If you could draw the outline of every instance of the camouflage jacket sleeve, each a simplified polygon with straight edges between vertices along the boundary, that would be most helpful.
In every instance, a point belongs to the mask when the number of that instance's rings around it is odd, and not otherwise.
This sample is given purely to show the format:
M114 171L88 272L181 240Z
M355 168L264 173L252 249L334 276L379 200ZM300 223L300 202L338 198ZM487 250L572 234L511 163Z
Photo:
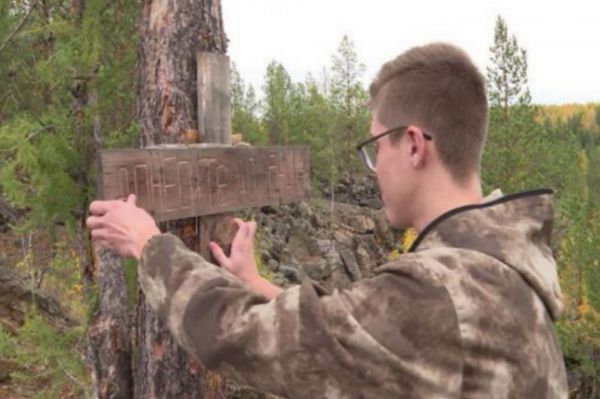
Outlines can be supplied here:
M171 332L180 345L207 366L229 377L262 390L292 398L423 397L454 397L459 390L461 371L460 341L455 313L447 292L443 286L432 285L414 276L395 273L383 273L354 285L352 289L326 294L309 282L289 289L271 301L252 293L234 277L188 249L173 235L163 234L153 238L144 248L139 269L140 283L150 304L166 322Z

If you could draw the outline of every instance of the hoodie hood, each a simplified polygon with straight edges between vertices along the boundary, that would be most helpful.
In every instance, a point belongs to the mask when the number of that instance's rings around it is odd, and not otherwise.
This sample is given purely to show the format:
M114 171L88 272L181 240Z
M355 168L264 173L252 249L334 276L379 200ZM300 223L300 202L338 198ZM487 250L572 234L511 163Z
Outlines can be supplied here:
M450 247L473 250L484 253L504 263L519 273L535 291L545 304L554 320L558 318L563 308L558 280L556 265L550 246L550 240L553 220L552 191L544 189L497 197L497 193L480 204L456 208L440 216L428 225L415 240L409 252L418 252L433 248Z

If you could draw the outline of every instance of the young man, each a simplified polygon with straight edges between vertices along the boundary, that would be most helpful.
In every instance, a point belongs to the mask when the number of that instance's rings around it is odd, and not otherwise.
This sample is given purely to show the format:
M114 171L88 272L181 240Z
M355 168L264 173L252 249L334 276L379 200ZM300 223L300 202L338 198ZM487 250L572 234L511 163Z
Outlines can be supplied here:
M255 224L240 222L229 258L213 242L210 247L223 268L218 268L186 248L174 235L160 233L150 215L135 206L135 200L93 202L88 222L93 238L119 254L139 258L139 280L150 304L166 322L180 345L209 367L243 383L291 398L567 398L565 367L552 327L562 308L555 264L548 242L552 223L551 191L544 190L491 199L481 199L479 168L487 121L487 105L483 78L463 51L451 45L433 44L411 49L383 66L370 88L371 138L357 146L362 159L378 180L387 218L396 228L415 227L421 232L409 253L377 269L376 276L356 283L351 289L326 294L309 282L283 291L258 276L252 254Z

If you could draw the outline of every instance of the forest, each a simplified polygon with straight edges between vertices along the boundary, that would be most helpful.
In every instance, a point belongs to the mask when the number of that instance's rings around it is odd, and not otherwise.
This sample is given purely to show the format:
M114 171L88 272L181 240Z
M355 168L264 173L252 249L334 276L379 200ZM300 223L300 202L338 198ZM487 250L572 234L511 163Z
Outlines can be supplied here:
M97 398L98 390L91 376L88 331L99 302L96 262L85 223L88 205L98 194L97 156L100 149L137 148L147 143L139 75L142 49L144 2L83 0L0 0L0 398ZM499 187L505 194L543 187L554 188L555 219L552 250L557 260L565 310L555 327L567 367L571 399L600 397L600 114L600 103L541 105L533 103L528 84L528 54L500 16L489 30L489 62L485 73L490 113L487 140L482 163L482 181L485 194ZM343 36L327 65L296 82L281 63L274 59L265 70L262 87L252 87L231 62L231 132L252 145L306 145L310 152L311 198L304 204L290 205L289 212L317 220L313 224L339 238L333 226L348 202L369 205L373 196L370 186L352 193L353 183L368 180L354 146L369 134L365 68L349 36ZM291 258L266 255L281 239L265 231L290 216L270 208L249 211L243 215L260 221L258 237L270 237L256 244L261 273L283 284L293 284L305 277ZM126 305L132 321L140 309L134 261L123 260ZM383 256L390 259L407 250L415 232L392 232ZM194 132L184 126L166 139L185 143ZM242 390L226 386L221 397L245 397ZM305 270L311 278L329 277L321 266L318 273ZM216 38L207 44L223 51L227 47Z

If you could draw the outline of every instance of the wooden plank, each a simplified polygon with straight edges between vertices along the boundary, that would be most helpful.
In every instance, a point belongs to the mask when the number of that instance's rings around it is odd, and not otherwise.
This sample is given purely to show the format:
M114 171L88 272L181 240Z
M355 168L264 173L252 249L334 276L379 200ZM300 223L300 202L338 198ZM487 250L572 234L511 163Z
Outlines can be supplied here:
M222 54L206 52L199 52L197 56L198 122L198 128L201 142L208 143L230 144L231 117L230 104L231 91L230 84L230 66L229 57Z
M227 146L217 147L188 146L184 148L160 148L136 150L111 150L102 152L104 199L125 198L130 192L138 195L138 205L149 211L157 221L162 221L234 211L254 206L273 205L305 199L309 193L309 151L305 146L235 147Z

